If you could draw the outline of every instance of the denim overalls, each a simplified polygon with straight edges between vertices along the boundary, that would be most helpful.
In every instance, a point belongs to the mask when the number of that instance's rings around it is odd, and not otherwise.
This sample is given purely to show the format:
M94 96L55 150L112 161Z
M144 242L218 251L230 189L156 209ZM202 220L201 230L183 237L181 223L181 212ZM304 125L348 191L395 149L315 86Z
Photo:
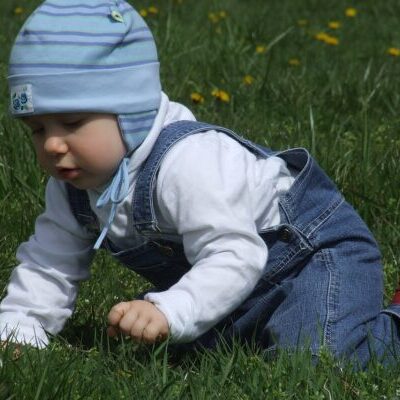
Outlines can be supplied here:
M306 347L317 356L320 347L325 346L336 356L357 360L363 367L374 354L385 361L392 360L398 350L400 306L394 304L382 310L383 292L383 278L380 254L375 241L365 224L305 149L292 149L280 152L275 152L246 140L227 129L198 122L180 121L167 126L160 134L151 153L140 171L133 198L132 208L134 227L145 238L143 246L127 249L118 249L107 239L105 245L118 260L151 282L157 291L166 290L191 268L185 256L179 236L165 235L159 228L154 209L154 191L157 172L164 156L175 143L189 135L214 129L229 135L259 157L279 156L298 174L290 190L279 199L281 224L258 232L268 246L269 254L263 275L245 302L213 328L196 340L195 344L211 348L221 334L228 341L234 337L245 342L252 342L265 349ZM70 204L74 214L81 224L92 227L96 222L96 218L90 207L86 192L67 185Z

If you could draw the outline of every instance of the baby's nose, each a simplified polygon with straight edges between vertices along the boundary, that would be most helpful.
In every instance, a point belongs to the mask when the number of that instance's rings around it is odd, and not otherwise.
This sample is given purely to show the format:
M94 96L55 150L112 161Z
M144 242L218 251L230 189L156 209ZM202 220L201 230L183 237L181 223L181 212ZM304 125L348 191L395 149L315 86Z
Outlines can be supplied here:
M50 154L62 154L67 152L68 148L68 147L65 141L62 137L58 136L48 136L45 141L44 146L45 151Z

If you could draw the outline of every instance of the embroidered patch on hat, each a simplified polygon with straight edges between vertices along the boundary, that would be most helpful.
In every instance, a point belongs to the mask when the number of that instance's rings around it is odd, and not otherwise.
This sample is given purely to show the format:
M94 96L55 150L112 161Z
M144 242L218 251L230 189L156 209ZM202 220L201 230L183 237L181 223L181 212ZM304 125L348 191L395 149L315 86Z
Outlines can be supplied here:
M11 88L11 106L13 114L21 114L30 113L34 111L33 101L32 94L32 84L22 84L24 85L19 85Z

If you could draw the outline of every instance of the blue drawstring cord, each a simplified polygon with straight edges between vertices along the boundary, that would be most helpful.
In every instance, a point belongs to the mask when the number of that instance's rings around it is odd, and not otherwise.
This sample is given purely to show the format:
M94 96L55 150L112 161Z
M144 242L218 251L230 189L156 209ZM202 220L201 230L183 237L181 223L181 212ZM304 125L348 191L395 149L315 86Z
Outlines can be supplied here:
M118 169L113 178L111 183L98 199L96 205L97 208L101 208L111 202L112 205L107 224L104 227L93 248L96 250L100 247L112 223L116 213L116 209L118 204L128 195L129 187L129 179L128 172L129 158L125 157L122 161Z

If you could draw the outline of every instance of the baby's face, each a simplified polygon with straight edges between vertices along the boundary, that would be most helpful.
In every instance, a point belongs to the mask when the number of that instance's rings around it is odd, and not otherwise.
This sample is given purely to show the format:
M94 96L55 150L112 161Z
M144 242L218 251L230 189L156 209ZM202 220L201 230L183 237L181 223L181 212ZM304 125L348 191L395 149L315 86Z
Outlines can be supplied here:
M81 113L77 114L48 114L22 118L24 122L31 128L33 142L40 165L53 177L66 181L80 189L93 189L103 185L108 181L115 171L126 152L120 133L116 116L111 114Z

